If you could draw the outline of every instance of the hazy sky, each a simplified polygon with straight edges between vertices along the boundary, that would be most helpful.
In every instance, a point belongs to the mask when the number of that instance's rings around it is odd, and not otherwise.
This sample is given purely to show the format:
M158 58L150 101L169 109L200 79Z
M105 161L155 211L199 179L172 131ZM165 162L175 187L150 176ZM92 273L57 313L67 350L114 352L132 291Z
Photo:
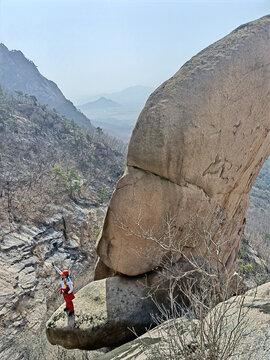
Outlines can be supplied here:
M87 100L88 96L103 92L112 92L137 84L156 87L175 73L184 62L208 45L224 36L239 25L270 13L270 0L215 0L209 1L151 0L12 0L0 0L0 40L10 49L20 49L26 57L34 61L41 73L49 79L55 81L66 96L73 101L79 103Z

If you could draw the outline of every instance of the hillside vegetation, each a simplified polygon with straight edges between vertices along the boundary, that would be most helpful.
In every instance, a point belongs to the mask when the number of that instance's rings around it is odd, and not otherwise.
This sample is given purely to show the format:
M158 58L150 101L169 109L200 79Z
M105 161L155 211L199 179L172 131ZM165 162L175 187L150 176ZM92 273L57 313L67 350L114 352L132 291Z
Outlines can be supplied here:
M55 294L59 284L59 278L50 266L53 261L61 268L71 269L77 291L92 279L92 274L96 258L94 247L103 219L106 205L117 179L121 176L124 166L124 148L121 142L106 136L99 129L88 130L79 126L73 121L66 118L38 103L35 97L21 94L7 94L0 88L0 253L0 286L5 289L0 301L1 342L0 349L0 359L49 359L59 355L63 359L67 353L49 345L46 340L44 330L44 323L57 306L64 300Z
M16 222L32 221L40 224L44 219L73 201L87 205L97 205L107 201L116 179L121 175L123 168L123 156L120 151L122 144L111 139L111 144L114 148L103 142L111 138L106 139L97 131L89 131L80 127L74 122L63 117L41 105L33 97L6 95L2 93L0 100L0 140L1 162L0 187L1 189L0 208L1 222ZM120 150L116 151L117 143Z

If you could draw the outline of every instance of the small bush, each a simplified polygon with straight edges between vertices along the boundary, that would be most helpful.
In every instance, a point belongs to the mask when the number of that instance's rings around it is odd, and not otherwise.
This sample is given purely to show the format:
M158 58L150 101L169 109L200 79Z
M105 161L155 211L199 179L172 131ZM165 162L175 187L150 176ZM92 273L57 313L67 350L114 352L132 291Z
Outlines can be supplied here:
M62 181L65 185L69 192L71 197L73 197L77 195L79 195L83 185L82 184L82 180L75 167L73 166L68 169L67 172L64 172L61 165L54 167L53 170L56 174Z
M250 264L245 264L247 265L243 265L242 268L243 273L247 274L251 274L255 272L255 271L252 265Z
M100 233L100 229L95 229L94 234L94 239L97 240Z
M98 192L97 195L98 197L101 202L102 203L103 203L109 200L110 195L110 191L106 188L104 187L100 187Z

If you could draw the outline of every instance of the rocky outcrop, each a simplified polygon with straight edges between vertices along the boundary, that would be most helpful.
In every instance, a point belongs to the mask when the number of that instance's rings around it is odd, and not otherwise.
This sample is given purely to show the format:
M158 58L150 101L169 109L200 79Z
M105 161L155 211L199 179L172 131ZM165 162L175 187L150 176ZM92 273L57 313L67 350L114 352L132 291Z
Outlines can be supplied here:
M130 360L128 359L138 360L174 359L174 357L180 360L185 359L183 356L181 359L178 349L173 350L170 346L172 344L167 334L173 332L176 339L170 339L174 342L177 338L176 331L180 331L182 335L186 333L186 329L189 327L190 323L187 319L183 318L173 320L169 320L156 327L156 328L146 332L146 333L136 339L121 346L103 355L99 356L96 360Z
M75 233L67 232L68 240L64 237L62 229L62 213L47 220L47 225L39 227L24 225L19 228L11 230L9 226L2 226L0 230L0 285L3 290L0 297L0 311L1 333L0 355L1 359L21 359L24 353L25 358L34 359L34 355L41 358L43 356L49 359L48 352L56 356L57 348L52 350L42 333L48 315L52 314L53 309L63 302L62 296L57 296L56 292L59 285L59 278L51 267L51 262L56 262L60 268L64 266L71 269L73 276L76 280L76 286L83 286L92 279L92 271L94 267L95 258L92 252L94 241L88 240L82 245L79 238ZM102 217L100 209L87 211L76 206L77 218L76 226L83 227L86 222L90 222L92 226L97 226ZM86 268L89 273L85 276Z
M55 312L47 323L46 328L47 338L52 345L58 344L68 349L98 349L106 346L111 347L117 346L134 338L134 333L138 335L144 333L147 329L155 327L160 319L168 317L179 310L171 309L172 301L176 307L183 299L184 282L189 283L190 279L181 277L182 288L176 280L180 273L184 274L191 270L191 266L181 262L174 265L170 270L154 271L143 276L128 277L123 275L111 277L90 283L78 292L74 301L75 310L75 316L69 319L64 312L64 304ZM231 286L240 284L236 276L232 281ZM200 284L200 274L192 272L194 279L196 276ZM173 301L168 294L168 288L173 292ZM193 289L197 286L193 282Z
M180 252L174 260L177 261L184 254L204 257L207 249L202 239L204 230L200 221L196 229L197 236L190 236L190 217L196 214L202 219L207 218L207 231L214 234L216 223L219 222L219 238L224 244L221 249L221 258L229 273L233 270L240 244L243 225L248 203L249 192L264 162L269 157L270 133L270 15L241 26L224 38L208 47L190 60L171 78L159 87L149 98L136 124L129 146L126 172L118 184L109 205L102 233L97 245L97 251L102 262L113 271L133 276L147 272L161 264L169 253L168 240L163 247L154 240L160 238L160 224L167 215L175 218L175 236Z
M53 344L58 344L66 348L71 349L77 348L82 349L97 349L106 346L115 346L134 338L133 330L138 334L143 333L152 323L152 315L156 310L153 302L148 295L149 290L145 284L145 277L139 277L132 280L126 277L113 277L90 283L78 292L74 301L75 313L75 317L67 317L63 305L56 311L47 323L47 336L49 341Z
M253 360L258 360L269 359L270 339L269 327L270 315L270 302L269 298L270 288L270 283L266 283L255 290L251 290L243 297L232 298L225 303L218 305L209 315L209 317L214 314L225 314L222 323L224 325L222 334L224 341L229 341L231 354L228 359L233 360L237 359L242 360L248 359ZM149 331L140 337L97 358L97 360L126 360L130 359L143 360L166 359L186 359L181 349L183 343L188 350L190 358L195 359L199 358L196 354L200 345L196 343L195 328L198 323L195 319L191 321L185 318L177 318L163 323L154 329ZM233 338L241 333L241 340L235 342L233 347ZM241 320L238 328L236 328L237 318L238 314ZM207 347L205 347L205 354L207 357ZM204 335L207 340L207 333ZM236 329L233 334L232 329Z

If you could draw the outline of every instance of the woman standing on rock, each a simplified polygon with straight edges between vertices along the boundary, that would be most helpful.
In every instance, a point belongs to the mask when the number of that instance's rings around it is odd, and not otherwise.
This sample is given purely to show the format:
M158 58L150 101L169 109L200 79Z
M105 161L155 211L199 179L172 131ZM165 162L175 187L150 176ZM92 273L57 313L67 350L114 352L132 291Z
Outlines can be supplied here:
M74 308L72 300L75 298L73 290L73 285L70 279L68 270L64 270L63 272L52 263L53 268L55 269L58 274L62 277L61 286L58 290L57 293L60 291L63 294L66 304L64 311L69 311L69 316L72 316L74 313Z

